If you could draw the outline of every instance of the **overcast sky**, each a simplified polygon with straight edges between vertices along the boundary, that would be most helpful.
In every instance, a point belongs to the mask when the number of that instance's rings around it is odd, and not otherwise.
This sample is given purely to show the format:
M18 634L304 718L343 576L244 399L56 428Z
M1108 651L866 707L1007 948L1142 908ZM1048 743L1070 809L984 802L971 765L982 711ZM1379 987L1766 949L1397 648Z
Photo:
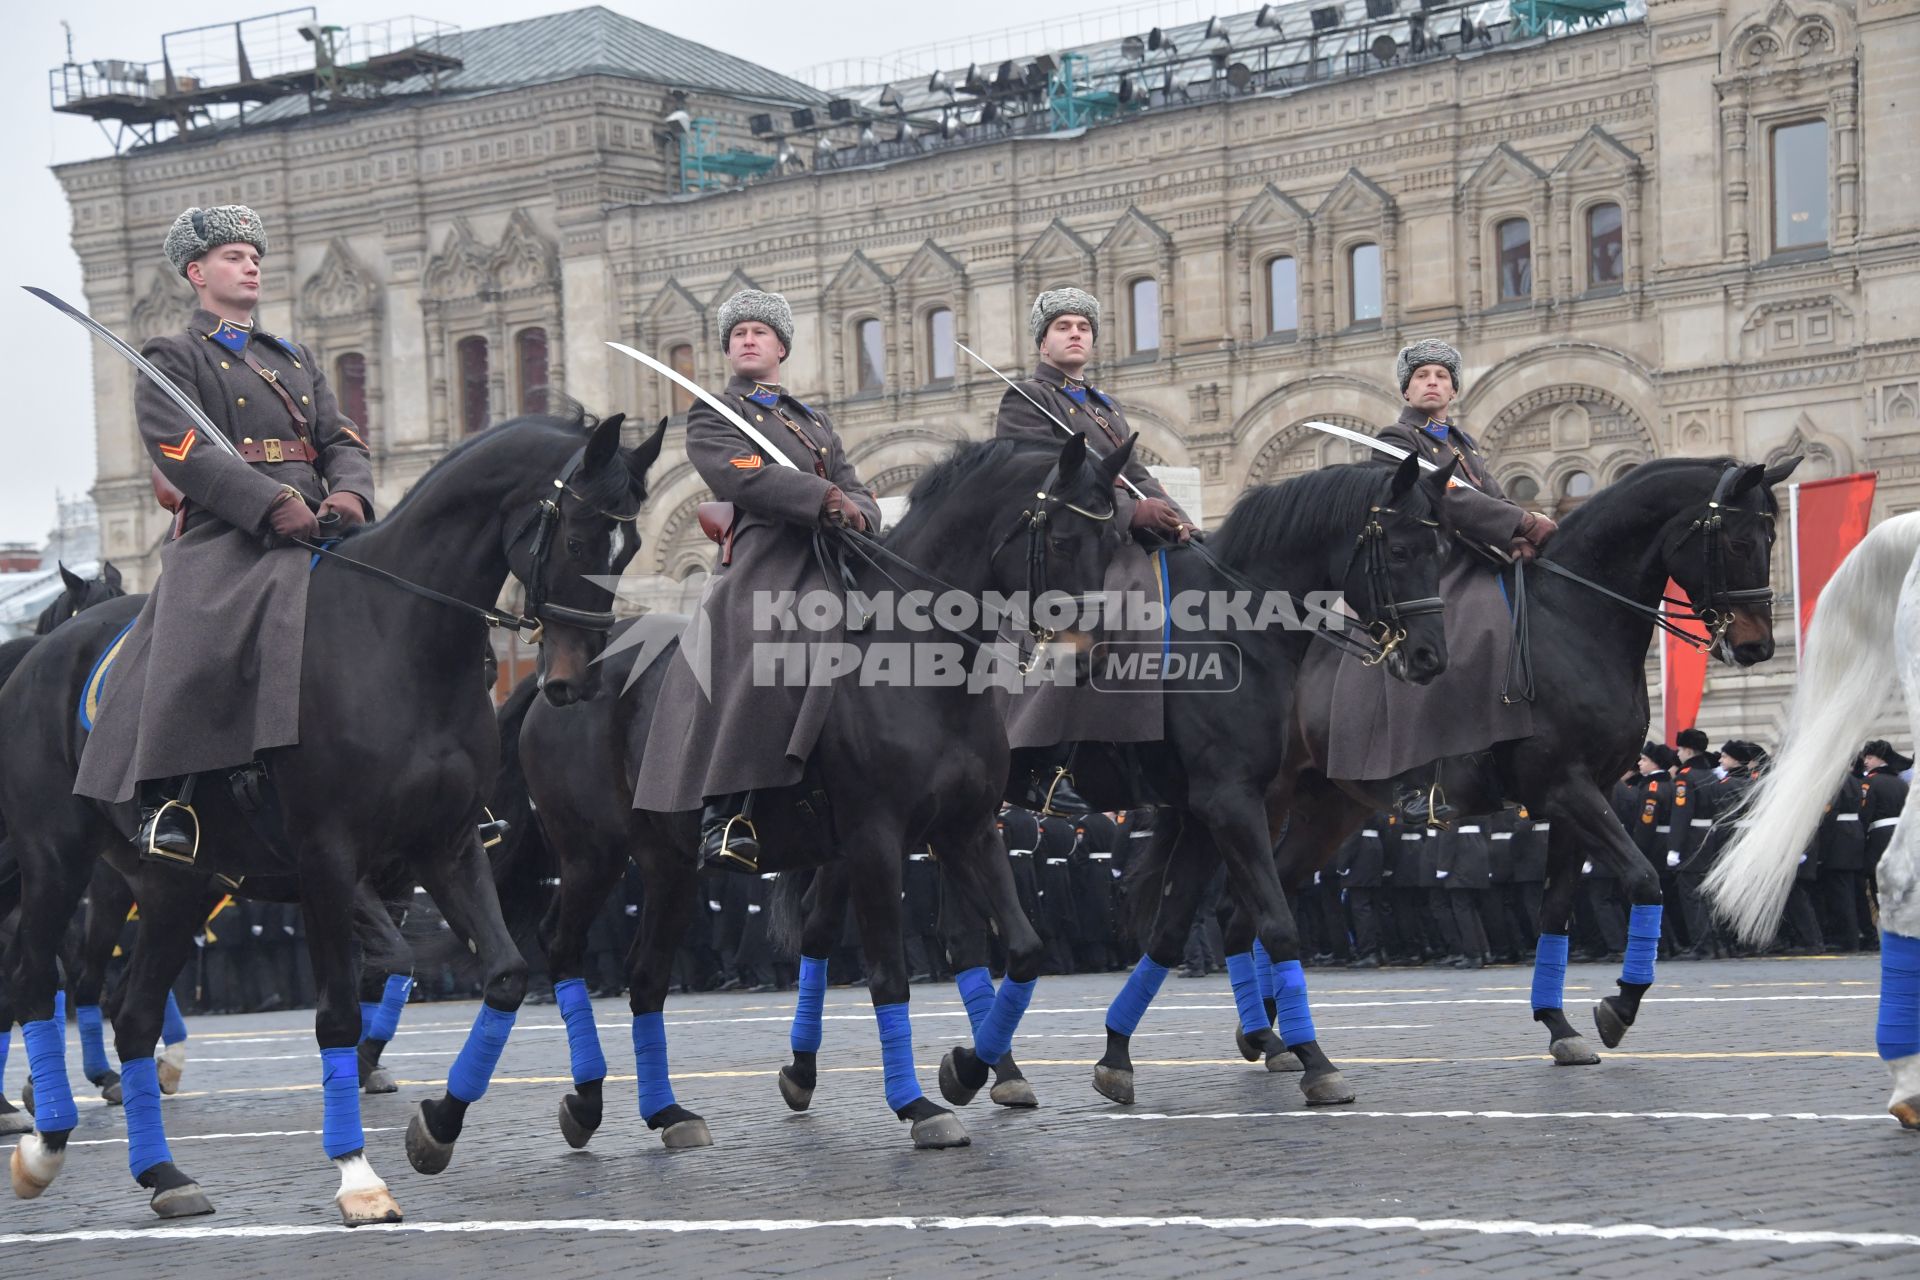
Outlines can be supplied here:
M0 285L0 361L9 409L0 420L0 540L40 543L54 522L56 492L83 493L92 486L95 461L90 369L92 340L14 286L33 283L83 305L78 263L70 247L68 206L48 166L108 154L112 145L92 122L50 111L47 72L67 58L62 17L72 26L74 60L157 60L162 33L192 25L268 13L289 5L270 0L211 8L155 4L150 0L58 0L15 9L0 54L0 191L4 191L13 266ZM608 0L608 8L786 73L841 58L877 57L912 47L1031 24L1038 19L1118 8L1114 0L972 0L964 4L874 3L869 0L742 0L728 4L659 3L654 0ZM318 0L320 19L342 25L415 13L472 28L578 7L565 0ZM1143 22L1169 9L1162 21L1191 15L1199 0L1160 0L1137 6ZM1249 6L1224 0L1219 13Z

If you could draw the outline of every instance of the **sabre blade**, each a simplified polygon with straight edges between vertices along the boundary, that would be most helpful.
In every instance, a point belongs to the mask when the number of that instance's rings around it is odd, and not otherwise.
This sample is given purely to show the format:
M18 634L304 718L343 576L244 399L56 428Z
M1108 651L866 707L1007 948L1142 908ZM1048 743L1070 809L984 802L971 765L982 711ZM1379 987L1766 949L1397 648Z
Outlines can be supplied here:
M220 449L235 458L244 461L236 447L195 402L170 378L106 326L48 291L32 286L21 286L28 292L79 323L157 385L194 423L197 428Z
M956 340L955 345L985 369L997 377L1018 393L1070 437L1077 434L1036 399L1023 387L963 343ZM1129 478L1122 474L1119 479L1137 500L1146 497ZM1103 461L1105 456L1095 450L1089 441L1088 452L1096 461Z
M1360 444L1397 460L1403 460L1409 456L1408 451L1378 439L1350 429L1319 421L1308 421L1301 425L1315 430ZM1424 458L1418 458L1418 465L1427 472L1438 472L1441 468ZM1464 486L1464 482L1456 477L1450 477L1448 487Z
M716 410L779 465L798 470L797 465L735 411L696 383L650 356L620 342L607 341L606 345L636 360L666 377Z

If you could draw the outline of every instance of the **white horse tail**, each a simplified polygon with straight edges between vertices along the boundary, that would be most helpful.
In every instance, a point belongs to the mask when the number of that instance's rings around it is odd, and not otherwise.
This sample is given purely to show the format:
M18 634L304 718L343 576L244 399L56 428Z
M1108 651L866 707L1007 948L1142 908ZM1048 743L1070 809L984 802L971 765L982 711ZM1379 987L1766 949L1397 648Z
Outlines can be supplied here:
M1798 865L1862 743L1866 724L1883 708L1897 682L1893 621L1901 589L1920 547L1920 511L1892 518L1876 528L1846 557L1820 595L1801 656L1798 684L1789 708L1780 750L1749 796L1734 839L1712 869L1704 885L1720 916L1746 941L1757 944L1772 938L1784 911Z

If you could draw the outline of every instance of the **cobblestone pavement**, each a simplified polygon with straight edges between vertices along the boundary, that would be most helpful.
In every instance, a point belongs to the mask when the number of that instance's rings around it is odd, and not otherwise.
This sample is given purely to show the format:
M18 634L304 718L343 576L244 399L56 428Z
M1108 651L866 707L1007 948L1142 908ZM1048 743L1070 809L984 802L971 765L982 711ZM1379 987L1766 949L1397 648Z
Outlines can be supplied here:
M164 1103L175 1158L214 1198L216 1215L163 1226L127 1174L119 1110L86 1101L64 1175L40 1201L0 1201L0 1251L9 1274L148 1277L186 1264L211 1275L613 1275L641 1267L665 1275L1097 1274L1101 1276L1371 1275L1920 1275L1920 1140L1885 1115L1886 1075L1872 1051L1877 968L1870 958L1667 965L1629 1040L1597 1067L1554 1068L1528 1015L1526 970L1309 971L1320 1037L1360 1097L1352 1106L1306 1112L1292 1075L1271 1075L1237 1057L1226 978L1169 982L1135 1040L1138 1104L1108 1105L1088 1084L1117 975L1043 980L1015 1048L1043 1102L1039 1112L1009 1113L980 1098L965 1113L971 1148L919 1153L882 1103L876 1034L863 989L829 991L821 1086L809 1114L789 1114L773 1084L785 1055L790 996L705 996L674 999L667 1015L678 1098L710 1121L715 1147L669 1154L637 1118L625 1002L596 1005L610 1076L607 1122L586 1151L568 1149L554 1119L569 1077L564 1032L551 1004L525 1008L489 1094L473 1109L451 1169L430 1179L407 1167L401 1135L414 1101L438 1091L475 1006L412 1005L388 1054L402 1092L364 1101L370 1156L409 1216L405 1227L340 1230L330 1199L338 1181L319 1149L319 1065L305 1012L194 1020L183 1093ZM912 1005L921 1082L932 1094L938 1057L966 1025L951 987L918 987ZM1575 965L1567 992L1579 1025L1614 971ZM25 1062L17 1038L4 1087L17 1100Z

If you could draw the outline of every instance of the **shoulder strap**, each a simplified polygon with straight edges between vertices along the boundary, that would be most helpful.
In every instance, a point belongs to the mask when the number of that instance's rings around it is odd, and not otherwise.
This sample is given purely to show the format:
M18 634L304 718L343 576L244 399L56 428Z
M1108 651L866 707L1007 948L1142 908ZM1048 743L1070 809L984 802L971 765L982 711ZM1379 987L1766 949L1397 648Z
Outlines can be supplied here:
M311 444L308 418L282 384L276 372L265 367L254 352L250 341L241 351L242 360L263 379L278 396L292 417L297 435L302 441Z

